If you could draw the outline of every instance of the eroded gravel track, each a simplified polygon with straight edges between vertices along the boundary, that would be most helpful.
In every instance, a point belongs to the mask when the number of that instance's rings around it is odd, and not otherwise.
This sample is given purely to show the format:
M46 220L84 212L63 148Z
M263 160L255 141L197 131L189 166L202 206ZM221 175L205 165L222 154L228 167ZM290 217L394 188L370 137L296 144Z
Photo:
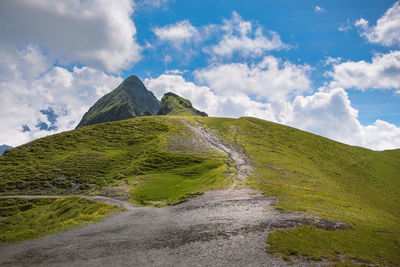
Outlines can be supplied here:
M225 190L210 191L179 205L162 208L137 207L114 215L96 224L78 228L62 233L26 242L0 246L0 266L26 266L30 265L53 266L207 266L285 266L286 262L272 257L264 251L266 236L271 230L282 227L291 227L305 223L297 214L282 213L273 210L270 205L274 199L264 197L249 189ZM309 265L304 262L297 264Z
M184 120L182 122L193 132L198 136L196 137L203 140L209 146L227 155L233 162L238 173L237 178L244 179L248 177L252 168L250 161L245 154L241 153L231 146L228 145L221 140L221 139L207 131L202 127L198 125L196 126L193 125Z
M98 223L31 241L0 246L0 266L169 266L286 266L287 262L274 258L264 251L266 238L269 232L279 228L293 227L310 223L309 219L304 218L298 214L275 211L270 204L277 199L263 197L259 193L249 189L231 189L210 191L179 205L162 208L139 207L129 206L127 210L109 217ZM250 169L248 159L202 128L188 125L196 134L208 141L209 145L227 153L235 164L242 179L246 177ZM310 262L298 261L293 264L300 266L308 266ZM100 197L97 200L109 203L109 199Z

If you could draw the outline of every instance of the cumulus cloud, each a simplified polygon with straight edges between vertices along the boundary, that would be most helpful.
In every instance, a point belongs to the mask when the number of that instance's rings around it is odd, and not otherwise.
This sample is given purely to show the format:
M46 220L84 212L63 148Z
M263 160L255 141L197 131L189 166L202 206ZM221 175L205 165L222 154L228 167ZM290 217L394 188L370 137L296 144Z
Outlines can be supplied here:
M356 62L350 61L333 65L333 70L326 73L327 76L333 78L329 86L333 87L354 88L364 90L369 88L378 89L396 89L400 88L400 51L393 51L386 54L377 54L372 58L372 62L360 61Z
M186 42L186 43L198 41L200 37L198 30L187 20L179 22L162 27L157 27L153 29L154 32L160 41L165 42L169 42L176 46L179 46Z
M93 67L102 69L111 72L117 72L128 67L140 59L141 46L135 41L136 29L130 17L133 12L133 4L131 0L111 1L98 1L94 0L82 1L42 0L37 1L19 0L3 0L0 5L0 33L3 43L21 44L32 43L44 46L49 53L63 63L78 62Z
M87 67L75 67L71 70L58 66L54 67L52 63L37 47L29 46L20 50L12 49L5 51L0 50L0 56L7 54L6 58L2 57L0 85L0 123L2 127L0 134L0 142L16 146L40 137L62 131L73 129L80 120L83 115L96 100L114 88L123 80L118 76L107 75L102 71Z
M236 55L246 58L254 58L263 56L267 51L276 50L288 49L290 46L283 43L279 34L273 31L265 30L260 26L252 22L243 20L237 12L233 12L231 19L224 19L222 24L211 24L194 27L189 20L180 21L161 27L154 27L153 31L156 36L158 41L158 45L166 44L172 46L172 49L165 47L168 56L164 62L167 63L171 62L170 54L180 54L177 57L181 63L185 64L193 58L193 56L201 52L205 53L211 56L211 61L216 61L220 59L229 59ZM152 44L148 46L155 48ZM204 46L201 49L200 45Z
M377 120L374 124L367 126L363 128L363 134L364 142L365 146L376 150L395 149L400 148L400 128L395 125L381 120Z
M360 32L362 36L366 38L370 42L379 44L385 46L400 46L400 2L396 2L393 6L386 11L382 17L377 20L376 26L369 26L369 22L362 18L355 22L355 26L360 28Z
M351 105L346 92L341 88L336 88L329 92L316 92L315 94L308 96L297 96L291 105L291 113L283 123L324 136L347 143L354 144L354 141L360 140L360 136L361 126L357 119L358 113Z
M266 34L261 26L254 26L250 21L246 21L236 12L232 12L232 19L225 19L222 25L213 25L212 30L222 32L221 37L218 44L205 48L204 51L213 56L222 57L232 57L235 53L245 57L256 57L261 55L267 51L285 49L289 47L281 41L279 34L273 31L267 31Z
M272 56L266 56L260 63L250 65L241 63L221 64L213 65L207 68L196 71L195 75L198 81L207 85L220 94L228 95L234 92L240 92L254 96L259 99L265 99L271 101L285 101L290 95L306 92L311 89L311 82L309 78L311 67L307 65L296 65L287 61L283 62L277 58Z
M362 126L358 119L358 111L351 106L351 103L345 90L341 88L336 88L328 92L318 92L309 96L297 96L291 105L290 115L280 122L292 126L308 131L345 143L369 148L377 150L391 149L400 148L400 128L387 122L378 119L373 125Z
M318 6L315 6L314 9L315 12L318 13L323 13L321 12L325 11L322 7Z
M335 57L337 58L329 57L330 56L326 57L324 62L323 65L325 67L333 64L337 64L341 62L343 60L339 57Z

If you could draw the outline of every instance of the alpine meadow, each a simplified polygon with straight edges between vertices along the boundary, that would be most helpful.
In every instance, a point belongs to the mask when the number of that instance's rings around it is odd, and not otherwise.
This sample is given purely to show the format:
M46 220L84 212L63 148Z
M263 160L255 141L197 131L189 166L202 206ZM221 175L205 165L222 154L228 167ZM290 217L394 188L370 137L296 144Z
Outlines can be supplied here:
M283 1L166 0L76 1L19 1L5 0L0 3L0 153L0 266L400 266L400 2L395 0L345 1L326 2L317 0Z

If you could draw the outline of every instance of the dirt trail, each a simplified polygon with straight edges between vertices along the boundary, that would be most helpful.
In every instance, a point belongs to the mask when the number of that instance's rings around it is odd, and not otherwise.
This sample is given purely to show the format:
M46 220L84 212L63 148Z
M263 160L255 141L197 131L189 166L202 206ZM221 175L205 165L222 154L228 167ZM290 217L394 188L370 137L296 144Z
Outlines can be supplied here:
M273 230L309 224L324 226L326 222L313 218L306 218L299 214L276 211L271 204L278 199L264 197L258 192L246 188L236 189L232 188L224 190L207 191L203 194L178 205L159 208L129 206L128 210L111 216L98 223L78 228L61 233L30 241L0 246L0 266L289 266L287 262L273 257L265 252L266 236ZM247 177L251 168L247 157L225 144L218 138L201 128L185 123L195 133L206 140L209 145L227 154L235 164L241 179ZM121 201L117 201L104 197L87 197L87 198L121 205ZM311 262L295 260L290 266L310 266ZM321 265L321 262L312 262L314 266Z
M182 122L193 132L197 135L197 137L202 139L211 147L227 155L233 162L238 173L237 178L244 179L248 177L252 168L249 158L244 154L237 151L234 147L230 146L221 140L221 139L207 131L199 125L195 126L184 120Z
M297 214L283 213L273 210L270 205L276 199L266 198L249 189L225 190L209 191L204 194L179 205L160 208L138 207L113 215L98 223L78 228L61 233L30 241L0 246L0 266L286 266L287 262L274 258L264 251L265 239L269 232L277 228L292 227L306 223ZM296 265L308 266L310 262L295 262Z

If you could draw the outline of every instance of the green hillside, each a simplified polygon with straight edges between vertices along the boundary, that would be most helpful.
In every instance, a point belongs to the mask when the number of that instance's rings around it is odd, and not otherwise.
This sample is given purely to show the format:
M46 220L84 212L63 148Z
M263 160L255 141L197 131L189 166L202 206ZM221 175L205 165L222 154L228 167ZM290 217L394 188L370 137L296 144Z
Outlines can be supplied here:
M253 118L228 119L222 118L157 116L139 118L84 127L77 130L43 138L5 152L0 159L0 193L4 195L28 193L39 194L91 194L110 191L117 195L127 195L135 203L160 206L177 203L192 195L208 189L227 187L232 183L224 156L195 144L193 133L188 130L181 120L185 119L192 123L196 121L234 146L241 147L249 156L254 166L253 175L245 181L245 185L262 191L266 196L275 196L283 200L275 204L278 209L303 212L311 216L318 216L344 222L350 227L345 230L329 231L310 226L277 231L269 235L266 245L267 250L288 260L293 256L317 259L323 258L346 265L353 264L352 260L383 265L400 265L400 150L378 152L346 145L309 133L285 126Z
M211 129L218 129L218 134L231 142L238 142L244 146L255 167L254 176L248 180L247 185L260 190L267 196L277 196L283 200L275 204L278 209L304 212L308 214L341 221L349 225L351 229L338 231L327 231L312 226L274 232L268 238L267 251L286 257L297 256L315 259L326 258L336 262L341 260L344 254L349 259L391 265L400 265L400 150L377 152L362 148L345 145L322 137L285 126L253 118L227 119L197 118ZM344 261L346 265L353 262Z
M40 199L16 199L10 198L0 199L0 244L26 240L40 237L98 221L123 209L121 208L90 200L77 197L67 197L69 198L51 199L42 198Z
M231 183L225 177L225 157L213 151L205 150L201 147L197 148L192 146L193 133L186 128L179 118L145 117L134 119L90 126L40 139L6 152L0 159L0 194L5 195L26 193L33 194L96 194L108 187L113 187L116 195L125 194L129 197L133 191L132 201L137 203L162 205L180 202L188 196L201 192L206 189L219 187Z

